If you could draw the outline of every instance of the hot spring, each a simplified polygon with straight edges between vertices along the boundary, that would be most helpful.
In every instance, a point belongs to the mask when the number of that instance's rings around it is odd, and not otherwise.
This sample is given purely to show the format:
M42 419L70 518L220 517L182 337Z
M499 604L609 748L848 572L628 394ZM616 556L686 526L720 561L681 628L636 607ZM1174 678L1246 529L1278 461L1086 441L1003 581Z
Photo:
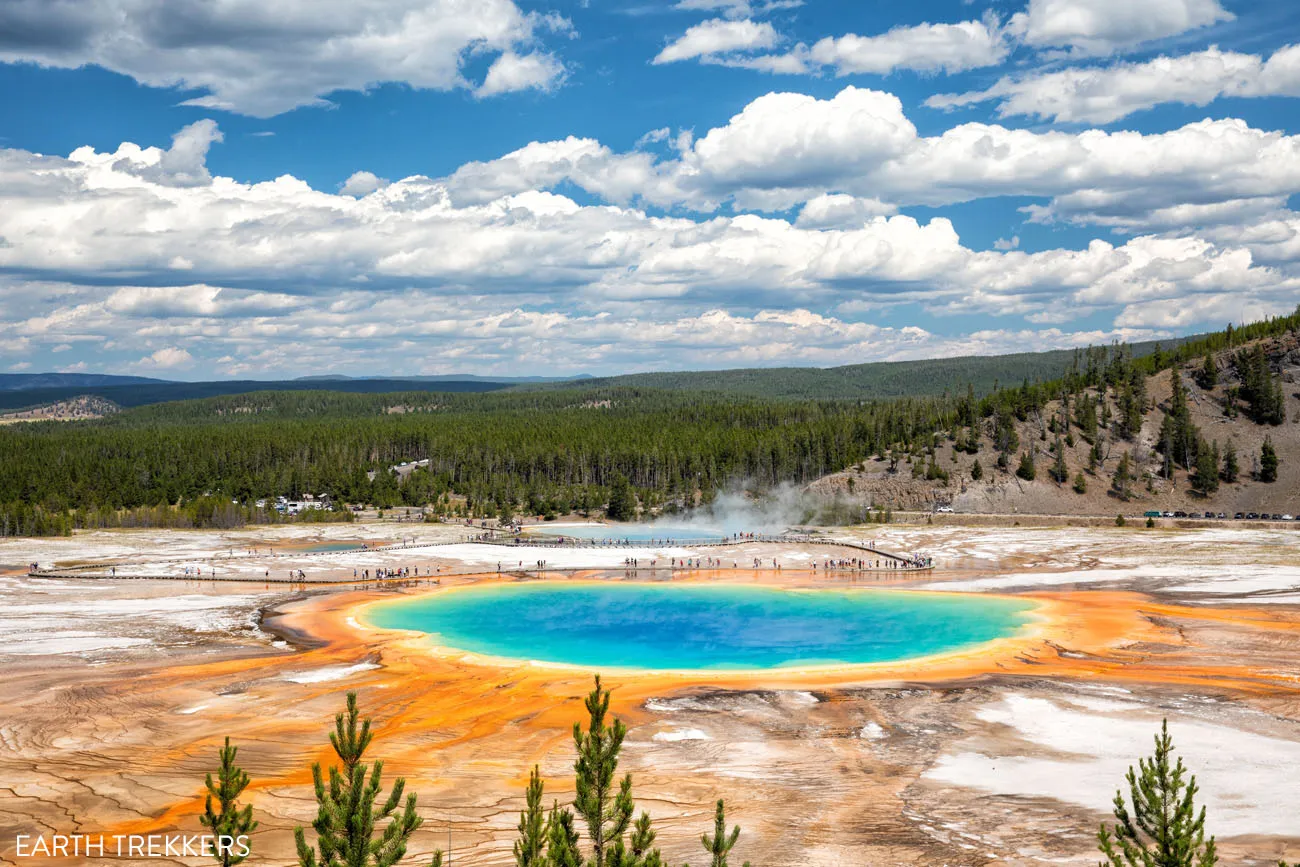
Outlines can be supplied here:
M588 541L602 541L648 543L679 543L685 541L723 541L729 534L723 530L690 525L648 524L631 523L603 525L598 524L576 525L557 525L529 528L531 534L552 538L558 537Z
M381 603L370 609L366 619L376 627L424 632L440 645L492 656L604 669L679 670L742 670L888 662L957 650L1016 633L1031 619L1032 603L1007 598L882 590L789 590L759 586L620 583L538 583L481 584Z

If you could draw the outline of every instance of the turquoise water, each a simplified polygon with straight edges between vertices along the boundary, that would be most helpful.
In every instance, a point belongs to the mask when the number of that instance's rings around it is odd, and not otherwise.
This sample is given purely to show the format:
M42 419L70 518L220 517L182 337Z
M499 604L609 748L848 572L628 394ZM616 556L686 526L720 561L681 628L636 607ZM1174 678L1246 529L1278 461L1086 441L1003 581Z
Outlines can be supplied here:
M341 542L319 543L308 546L301 550L305 553L317 553L340 552L359 550L363 547L363 543L357 541L352 542Z
M536 529L540 535L588 540L607 540L642 542L650 541L673 542L685 540L724 539L727 534L722 531L690 526L655 525L645 524L613 524L603 525L545 527Z
M439 644L487 655L602 668L667 669L752 669L901 660L961 648L1014 633L1028 621L1033 604L1011 599L888 591L793 591L752 586L619 583L539 583L482 585L380 604L367 617L374 626L428 632Z

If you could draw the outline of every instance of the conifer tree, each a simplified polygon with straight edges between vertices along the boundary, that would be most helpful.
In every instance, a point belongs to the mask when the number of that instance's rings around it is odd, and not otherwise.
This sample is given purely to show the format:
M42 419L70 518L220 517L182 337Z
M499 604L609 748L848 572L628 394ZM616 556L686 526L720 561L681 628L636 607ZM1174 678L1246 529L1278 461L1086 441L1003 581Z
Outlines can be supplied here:
M573 733L578 756L575 763L576 789L574 808L586 825L593 852L592 864L596 867L605 867L617 842L621 840L631 823L634 807L631 793L632 779L630 772L623 777L616 793L613 785L622 744L626 734L626 726L616 718L610 726L605 721L610 699L610 691L602 689L601 680L597 674L594 688L585 701L590 721L585 732L579 723L575 723Z
M716 806L714 832L712 836L706 833L701 836L701 842L705 850L711 855L710 867L728 867L728 856L740 836L740 827L735 825L729 834L726 827L725 808L724 801L719 799ZM744 867L750 867L749 862L745 862Z
M1191 485L1194 490L1201 494L1206 496L1218 490L1219 482L1217 444L1214 450L1202 448L1197 458L1195 470L1191 478Z
M546 867L581 867L582 860L579 848L580 837L574 825L574 814L566 808L561 808L554 803L547 820L546 835Z
M201 825L210 829L217 842L213 849L213 857L221 867L232 867L243 862L248 856L243 846L233 845L236 839L249 834L258 827L259 822L252 820L252 805L239 806L238 799L250 782L247 773L236 764L238 747L232 745L228 736L219 752L220 767L215 782L211 772L205 778L206 794L204 812L199 819Z
M619 752L627 730L617 718L610 726L606 724L610 695L597 675L594 689L584 702L590 718L586 730L575 722L574 737L578 758L574 765L576 788L574 808L587 827L592 856L584 861L580 851L580 836L575 827L575 813L554 803L543 827L542 797L545 791L537 767L531 772L525 810L520 814L519 837L514 846L516 867L665 867L659 850L653 846L656 836L650 816L645 812L633 823L632 777L627 773L614 791Z
M1032 450L1022 453L1019 464L1016 471L1017 476L1027 481L1033 481L1036 476L1036 470Z
M975 460L972 465L970 474L973 481L978 481L983 478L984 472L979 460Z
M637 508L636 496L628 480L625 476L620 475L614 480L609 497L607 516L610 520L621 521L629 521L635 519Z
M1079 427L1084 439L1091 443L1095 441L1098 433L1097 406L1097 401L1087 394L1085 394L1075 402L1075 423Z
M514 845L514 854L517 867L544 867L544 849L546 836L545 813L542 806L543 786L538 767L535 765L531 773L526 798L526 809L520 814L519 831L519 838Z
M649 814L644 811L634 824L627 843L620 839L615 843L608 862L609 867L665 867L660 851L653 847L656 836Z
M1260 482L1275 482L1277 478L1279 460L1270 437L1266 437L1261 449L1259 477Z
M1165 720L1155 740L1155 753L1148 759L1139 759L1139 771L1129 768L1127 775L1131 812L1121 792L1117 791L1114 800L1115 825L1110 827L1103 823L1098 832L1099 849L1110 867L1211 867L1218 862L1214 836L1204 839L1205 807L1196 812L1195 799L1198 789L1194 776L1189 777L1181 758L1171 764L1173 745Z
M1191 422L1186 390L1179 373L1176 369L1171 372L1171 395L1169 409L1162 421L1157 447L1164 456L1164 474L1166 478L1172 477L1172 469L1175 464L1186 469L1193 468L1201 447L1201 436L1195 425Z
M1216 387L1218 380L1218 373L1214 358L1212 353L1207 353L1204 358L1202 366L1197 374L1197 381L1201 388L1208 390Z
M319 811L313 826L316 832L319 855L307 844L303 827L295 828L295 838L300 867L393 867L405 854L410 837L423 821L416 812L416 794L408 794L403 809L398 811L405 785L403 777L395 781L388 797L377 810L375 805L382 788L382 760L369 764L361 760L373 737L370 718L360 720L356 692L348 692L345 712L335 716L335 729L329 740L342 766L331 766L327 785L318 762L311 767ZM443 854L439 851L433 855L432 867L441 867ZM390 820L376 838L377 822Z
M1085 494L1087 491L1087 481L1082 471L1078 471L1075 476L1073 483L1073 490L1078 494Z
M1240 471L1237 453L1235 444L1230 438L1225 446L1222 463L1222 478L1224 482L1232 483L1236 481Z
M1126 452L1122 454L1112 478L1112 491L1122 500L1128 500L1131 495L1130 486L1132 479L1130 454Z
M1069 478L1068 469L1065 458L1065 446L1059 435L1054 446L1055 453L1055 457L1053 465L1049 472L1051 476L1058 484L1062 484Z

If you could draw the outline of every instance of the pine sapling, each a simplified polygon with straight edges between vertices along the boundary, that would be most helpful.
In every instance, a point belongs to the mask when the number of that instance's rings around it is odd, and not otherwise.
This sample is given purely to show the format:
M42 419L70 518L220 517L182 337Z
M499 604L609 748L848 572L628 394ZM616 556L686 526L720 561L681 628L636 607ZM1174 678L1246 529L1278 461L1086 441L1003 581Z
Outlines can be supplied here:
M620 720L615 719L612 725L605 725L611 694L601 688L601 679L597 674L594 688L585 701L590 720L585 733L579 723L574 724L574 740L578 755L575 765L576 789L574 808L585 822L593 851L592 864L596 867L606 867L615 842L621 839L630 825L634 808L631 792L632 781L631 774L624 775L616 793L613 784L626 727Z
M300 867L393 867L405 854L410 837L424 821L416 812L416 794L408 794L401 810L405 779L397 778L387 798L376 810L376 802L381 793L382 761L370 765L361 760L373 737L370 719L360 720L356 692L348 692L346 712L335 716L335 731L330 734L331 745L342 765L330 767L327 786L319 762L312 765L315 794L319 807L313 826L316 832L319 855L307 844L303 827L295 828L295 838ZM432 867L442 867L442 852L434 852ZM388 824L379 832L377 824L386 820Z
M217 839L212 852L214 858L221 867L232 867L243 862L250 855L247 845L239 845L238 838L245 837L258 827L259 822L252 820L252 805L239 806L238 799L250 782L248 774L236 764L237 749L226 736L224 745L219 751L220 766L215 782L211 772L205 776L206 795L204 811L199 820L201 825L210 829Z
M740 826L734 826L729 835L726 828L725 807L724 801L719 799L716 805L714 832L712 836L704 833L701 837L701 842L705 851L709 853L711 858L710 867L728 867L728 856L738 840L740 833ZM743 867L750 867L749 862L745 861Z
M1155 753L1148 759L1140 759L1138 772L1130 766L1126 776L1132 810L1126 805L1122 792L1117 791L1114 801L1115 826L1109 827L1103 823L1098 832L1099 847L1109 867L1212 867L1218 862L1214 836L1206 840L1204 832L1206 812L1204 807L1196 812L1195 799L1198 790L1194 776L1188 776L1181 758L1172 764L1173 744L1165 720L1155 740Z
M544 863L544 850L546 839L545 815L542 803L544 788L539 771L536 765L531 773L526 798L526 809L520 814L519 831L519 838L514 845L514 854L517 867L542 867Z
M582 859L579 849L579 835L575 827L573 812L554 803L548 817L546 829L546 867L581 867Z

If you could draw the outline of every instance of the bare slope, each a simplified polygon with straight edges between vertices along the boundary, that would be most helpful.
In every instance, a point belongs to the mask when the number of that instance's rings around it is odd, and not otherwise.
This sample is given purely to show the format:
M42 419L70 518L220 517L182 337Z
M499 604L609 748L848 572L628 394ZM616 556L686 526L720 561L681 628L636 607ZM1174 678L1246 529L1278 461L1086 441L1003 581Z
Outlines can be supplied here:
M985 419L980 451L974 455L956 451L951 437L943 438L935 454L935 466L950 477L930 480L914 476L914 467L929 468L928 456L899 456L896 465L889 455L822 478L809 487L816 492L839 495L853 502L897 509L925 509L950 506L959 512L1057 514L1139 514L1150 511L1300 513L1300 335L1293 333L1262 341L1273 372L1281 375L1286 406L1286 421L1278 426L1254 423L1243 414L1231 418L1223 413L1226 390L1241 385L1232 360L1238 349L1215 355L1220 380L1212 390L1199 387L1195 375L1200 359L1179 369L1187 392L1190 418L1207 442L1216 442L1224 450L1231 441L1238 454L1240 474L1236 482L1221 482L1218 491L1205 497L1192 490L1189 471L1176 467L1170 479L1162 476L1163 459L1156 448L1163 419L1169 408L1173 370L1165 370L1147 379L1148 407L1140 433L1128 441L1110 431L1102 432L1102 461L1089 471L1090 444L1072 426L1065 450L1069 479L1060 485L1049 477L1056 434L1049 431L1050 421L1060 408L1059 401L1049 402L1042 413L1018 425L1019 454L1034 449L1036 478L1030 482L1016 476L1017 461L1014 457L1005 469L996 468L997 455L990 445L990 421ZM1112 477L1123 453L1129 453L1136 477L1130 501L1122 501L1111 491ZM1277 482L1265 483L1255 478L1264 437L1271 439L1280 460ZM1074 478L1082 472L1087 491L1075 492ZM974 462L981 464L983 479L972 479ZM1112 415L1118 414L1113 392L1108 398Z

